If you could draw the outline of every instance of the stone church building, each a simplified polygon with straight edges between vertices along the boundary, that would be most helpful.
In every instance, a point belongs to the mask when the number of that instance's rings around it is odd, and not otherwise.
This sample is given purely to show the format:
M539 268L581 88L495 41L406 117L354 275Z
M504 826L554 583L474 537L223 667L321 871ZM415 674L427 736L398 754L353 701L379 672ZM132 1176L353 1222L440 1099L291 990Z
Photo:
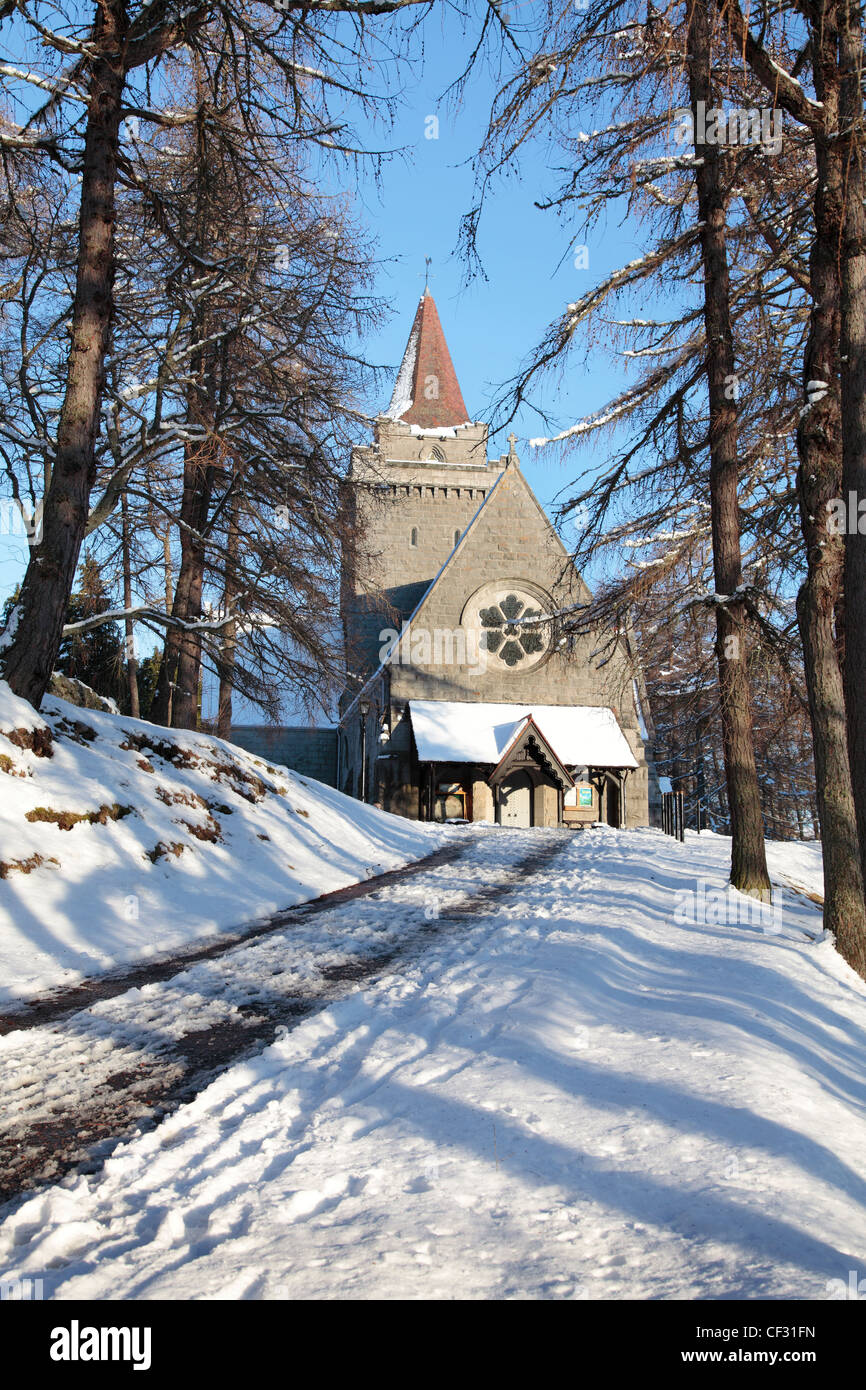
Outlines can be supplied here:
M356 574L344 574L342 600L348 681L341 703L333 781L341 790L408 817L427 819L463 818L519 826L579 825L601 819L614 826L646 826L659 789L648 758L649 716L639 665L628 638L599 632L588 638L563 635L559 615L588 600L589 592L521 471L512 436L506 456L487 458L487 425L469 419L433 298L426 289L419 304L390 405L376 420L374 442L352 453L349 490L366 554Z

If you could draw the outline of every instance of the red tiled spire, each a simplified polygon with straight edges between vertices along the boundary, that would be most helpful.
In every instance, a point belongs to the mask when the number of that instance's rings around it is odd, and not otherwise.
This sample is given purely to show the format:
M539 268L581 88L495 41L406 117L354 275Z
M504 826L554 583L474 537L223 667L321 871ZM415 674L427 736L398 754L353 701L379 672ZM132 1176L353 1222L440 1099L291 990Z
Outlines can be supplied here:
M466 424L470 418L466 409L432 294L426 288L417 310L387 415L391 418L426 429Z

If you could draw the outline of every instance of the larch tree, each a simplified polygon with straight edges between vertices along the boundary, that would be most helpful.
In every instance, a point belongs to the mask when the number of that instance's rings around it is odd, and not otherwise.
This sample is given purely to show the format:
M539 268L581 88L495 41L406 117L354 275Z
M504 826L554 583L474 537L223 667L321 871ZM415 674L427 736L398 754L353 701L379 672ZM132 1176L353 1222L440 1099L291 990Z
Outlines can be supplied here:
M41 538L33 545L19 600L3 635L2 674L14 691L39 706L53 670L81 545L87 530L114 309L115 235L121 122L127 117L171 126L174 116L153 106L165 58L181 49L209 53L208 25L218 16L232 40L225 60L242 79L254 53L268 60L270 80L267 92L247 90L243 117L271 120L289 142L305 138L339 149L325 99L329 89L366 98L362 83L370 61L368 19L430 8L426 0L281 0L278 5L195 4L179 9L155 1L97 0L88 18L73 4L54 8L43 23L43 6L23 0L0 9L0 22L9 33L12 52L31 48L41 56L24 67L4 63L0 76L11 109L22 110L24 89L48 95L42 105L0 130L0 146L6 170L19 161L52 163L81 177L75 241L76 258L65 373L42 510Z
M484 187L492 172L512 162L537 129L552 124L575 162L551 204L564 211L577 209L587 227L616 199L623 199L658 235L651 249L570 306L513 383L505 404L514 412L536 376L563 361L578 332L616 296L664 276L687 283L698 272L702 289L700 303L678 313L674 323L645 325L659 330L655 341L632 355L652 362L638 384L600 413L595 426L644 414L643 446L664 421L682 424L685 403L700 388L708 398L702 438L690 447L680 434L672 454L658 463L656 483L664 479L671 502L649 518L649 527L691 507L692 517L682 538L692 544L710 525L715 584L707 599L715 609L722 719L732 838L731 883L745 892L763 897L770 895L753 743L747 671L747 593L743 578L739 511L743 470L738 441L738 414L731 383L736 382L727 246L732 167L722 164L717 147L705 142L668 153L683 101L713 103L712 54L706 8L677 5L640 14L633 5L612 3L588 16L552 4L535 50L498 98L485 145ZM605 523L607 507L638 448L618 464L596 510L597 527ZM760 272L753 258L750 283L737 291L737 309L742 312L744 294L758 298ZM590 135L580 130L580 116L602 113L602 125ZM483 198L464 223L470 253ZM586 427L574 427L557 438L575 440ZM695 467L705 457L708 468Z
M866 624L866 538L834 526L832 503L866 487L866 432L861 435L863 379L856 392L858 322L866 326L866 281L857 285L857 233L850 230L862 209L863 186L856 192L863 146L858 113L861 50L855 61L845 57L845 27L860 20L835 0L816 0L781 11L756 36L736 0L717 0L717 8L739 54L767 95L806 134L814 153L815 177L811 187L812 234L809 261L809 331L802 362L802 403L797 428L799 510L807 570L796 600L810 708L825 869L825 926L833 931L846 958L866 976L866 741L866 725L861 716L864 665L863 629ZM854 641L854 654L843 670L839 650ZM800 80L807 64L815 96L810 96ZM857 94L845 80L853 62L857 72ZM837 615L841 613L844 632L837 632Z
M701 138L697 116L694 125L695 177L703 269L706 369L709 403L709 481L713 560L716 589L716 653L718 662L724 754L732 839L731 882L743 892L759 897L770 896L759 786L756 766L747 660L748 639L739 517L739 467L737 413L732 385L736 383L726 225L729 196L722 170L719 144ZM691 110L715 108L717 90L713 77L717 57L705 0L691 0L687 23L687 68Z

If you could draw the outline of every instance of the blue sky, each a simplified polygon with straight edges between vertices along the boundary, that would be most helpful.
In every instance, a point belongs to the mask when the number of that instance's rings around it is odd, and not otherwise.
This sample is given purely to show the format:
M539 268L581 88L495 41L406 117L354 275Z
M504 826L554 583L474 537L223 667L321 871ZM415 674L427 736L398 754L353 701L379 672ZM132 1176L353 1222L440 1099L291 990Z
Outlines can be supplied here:
M514 374L552 320L610 270L640 253L634 225L599 224L588 238L588 266L578 270L568 249L575 240L553 212L539 211L533 203L555 188L555 177L530 154L518 176L499 181L487 201L479 241L487 281L477 278L466 287L466 267L456 254L460 220L474 202L474 156L483 135L496 83L482 67L469 86L465 101L456 112L438 99L465 62L465 45L457 42L458 25L429 26L423 75L398 121L393 142L410 150L410 163L395 159L384 173L381 198L369 184L361 197L364 214L378 236L382 266L378 286L395 311L386 329L367 343L370 358L398 366L423 284L425 255L433 257L431 285L469 412L482 420L498 387ZM595 351L586 363L579 345L570 370L557 381L547 382L541 401L562 426L600 407L621 386L622 376L603 349ZM526 439L547 433L535 413L525 410L513 425L525 474L546 507L577 468L591 466L588 459L563 463L558 451L529 451ZM426 139L427 116L439 117L439 139ZM497 436L490 453L503 452L508 445Z

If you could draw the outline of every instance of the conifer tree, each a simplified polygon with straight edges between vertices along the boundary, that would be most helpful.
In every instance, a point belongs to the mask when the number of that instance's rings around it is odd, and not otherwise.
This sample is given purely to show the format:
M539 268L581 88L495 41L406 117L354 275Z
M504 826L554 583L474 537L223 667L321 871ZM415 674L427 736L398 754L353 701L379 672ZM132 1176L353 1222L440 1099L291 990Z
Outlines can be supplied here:
M119 624L113 621L68 631L61 641L56 668L60 673L82 682L98 694L122 702L124 695L124 642ZM109 611L111 604L99 565L92 554L87 553L81 566L78 587L70 597L67 613L67 625L85 623Z

